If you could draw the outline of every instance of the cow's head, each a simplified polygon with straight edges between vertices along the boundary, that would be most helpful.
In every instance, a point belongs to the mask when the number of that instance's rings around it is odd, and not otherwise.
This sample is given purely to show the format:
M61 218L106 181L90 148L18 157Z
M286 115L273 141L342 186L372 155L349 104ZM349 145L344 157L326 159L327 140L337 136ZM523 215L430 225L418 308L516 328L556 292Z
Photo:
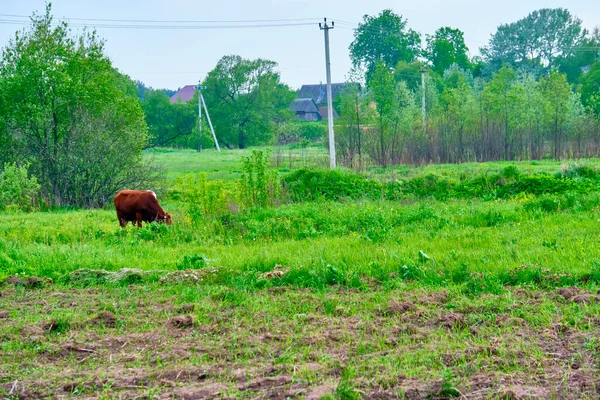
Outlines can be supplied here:
M162 214L162 216L160 213L156 215L155 221L159 223L164 223L168 225L171 225L172 223L172 217L167 213Z

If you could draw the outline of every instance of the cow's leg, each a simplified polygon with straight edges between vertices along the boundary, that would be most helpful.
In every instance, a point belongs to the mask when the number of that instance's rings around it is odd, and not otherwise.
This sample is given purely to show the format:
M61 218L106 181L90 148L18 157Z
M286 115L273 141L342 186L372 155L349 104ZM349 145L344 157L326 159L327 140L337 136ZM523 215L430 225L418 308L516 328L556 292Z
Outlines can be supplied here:
M142 226L142 213L140 212L136 212L136 219L138 228L141 228Z
M125 228L126 224L127 226L128 221L123 218L118 212L117 215L119 222L121 228Z

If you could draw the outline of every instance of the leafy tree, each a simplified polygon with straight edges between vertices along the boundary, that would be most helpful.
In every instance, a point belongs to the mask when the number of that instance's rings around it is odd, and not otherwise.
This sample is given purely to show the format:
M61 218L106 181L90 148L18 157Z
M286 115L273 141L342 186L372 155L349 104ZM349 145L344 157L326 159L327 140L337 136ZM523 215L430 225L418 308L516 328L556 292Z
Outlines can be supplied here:
M505 66L498 71L484 89L483 96L484 108L492 124L491 128L498 127L503 139L501 145L501 149L491 149L492 152L496 154L493 158L502 159L513 159L515 155L515 134L518 124L520 123L519 114L521 110L519 105L523 103L524 95L524 90L519 84L517 72L512 68Z
M388 155L387 153L389 149L387 145L388 123L392 112L394 108L394 95L395 83L393 72L388 68L384 62L380 60L376 64L370 84L371 89L377 112L377 125L379 142L375 152L375 157L380 165L385 167L388 160Z
M29 171L40 182L42 194L48 202L55 204L101 205L114 195L116 191L124 186L135 187L150 175L142 164L141 151L147 141L147 132L135 85L131 80L114 69L104 53L103 43L94 32L85 32L79 37L71 36L67 23L53 23L49 4L44 15L34 14L31 19L31 26L17 34L4 49L0 65L0 114L2 118L0 141L9 146L10 151L3 155L3 161L19 160L30 163Z
M464 33L457 29L453 29L449 27L442 27L436 31L433 36L427 36L427 47L424 56L432 63L434 71L441 75L447 69L452 65L455 64L464 69L470 69L471 67L468 56L468 49L464 41Z
M581 76L580 80L581 86L581 97L584 104L592 110L596 115L600 116L600 61L597 61L591 68L589 72Z
M193 137L197 137L198 132L194 130L198 123L198 100L196 96L191 100L186 103L171 103L170 99L163 91L157 90L148 90L144 100L141 104L143 108L150 135L152 145L161 146L171 146L182 145L187 147L189 140Z
M261 59L249 60L233 55L221 58L217 65L207 76L203 84L208 87L203 93L219 140L229 147L234 146L244 148L250 145L265 143L272 139L273 125L277 122L282 122L291 116L287 109L295 94L286 85L281 83L279 73L275 72L276 62Z
M570 83L577 83L584 71L584 68L588 68L596 62L600 53L600 41L593 38L585 38L580 45L573 49L573 50L570 54L557 58L556 63L560 72L566 74L567 78Z
M552 136L555 158L560 158L563 135L565 135L565 125L567 118L568 104L571 92L571 87L567 81L566 75L560 73L553 69L550 74L540 79L540 84L542 93L547 102L547 115L549 120L549 124Z
M404 82L396 82L393 72L380 60L374 70L370 84L370 88L372 99L375 104L376 114L373 125L376 130L376 135L372 135L369 151L371 157L377 161L380 166L385 166L391 163L398 163L402 156L406 137L410 132L416 120L416 116L413 95Z
M474 132L473 126L477 121L477 107L472 86L473 79L470 73L461 69L455 64L454 69L447 69L444 75L444 89L440 95L440 100L439 105L442 116L442 122L440 125L441 151L444 158L448 159L453 162L463 162L469 160L470 153L467 149L473 140L468 136Z
M582 21L570 14L568 10L560 8L554 9L542 9L532 12L526 17L513 23L501 25L492 37L488 46L481 49L481 53L489 64L493 71L497 70L506 63L525 72L537 73L541 70L557 66L557 58L566 56L572 53L574 48L578 46L586 36L587 32L582 26Z
M420 53L420 46L421 42L419 34L415 31L407 28L407 21L387 8L377 16L364 15L363 20L354 31L354 39L349 48L350 52L350 57L354 66L363 66L367 72L367 79L374 72L377 62L381 61L389 68L395 67L400 61L413 62Z
M399 61L396 65L394 69L394 76L397 82L404 81L409 89L415 91L420 88L421 82L421 68L427 65L421 61L415 61L410 63L405 61Z
M361 168L363 161L363 154L364 130L370 122L372 117L369 105L369 98L363 91L359 85L347 85L345 90L338 96L340 117L335 121L336 143L336 150L341 161L352 168L356 167Z

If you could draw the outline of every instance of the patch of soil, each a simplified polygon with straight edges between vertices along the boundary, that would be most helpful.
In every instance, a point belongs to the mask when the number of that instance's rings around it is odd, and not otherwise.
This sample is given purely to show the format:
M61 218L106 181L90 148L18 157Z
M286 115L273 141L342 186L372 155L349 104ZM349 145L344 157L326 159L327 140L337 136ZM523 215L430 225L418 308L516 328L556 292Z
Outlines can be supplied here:
M541 388L535 387L531 387L519 385L515 385L508 388L503 388L498 391L498 397L503 399L510 400L520 400L543 399L548 399L548 394L546 390Z
M418 327L414 325L409 323L410 324L403 325L396 328L393 331L394 334L399 336L400 335L415 335L419 333L420 333L420 331Z
M436 292L430 293L420 298L420 302L426 305L438 305L446 303L448 300L448 294L445 290L441 292Z
M458 329L463 328L467 325L464 320L464 316L462 314L452 313L448 313L439 318L435 323L435 325L443 327L449 329Z
M228 386L225 384L217 382L212 382L204 384L199 387L189 388L179 388L174 391L174 398L182 400L212 399L220 399L224 398L223 393L228 390ZM173 397L169 396L165 398L171 399Z
M308 389L303 397L306 400L319 400L324 397L333 394L335 391L335 386L331 385L323 385L314 387Z
M497 314L495 317L495 322L498 327L507 326L522 327L526 325L526 321L525 321L521 318L513 317L506 314Z
M583 294L581 294L574 296L569 300L571 301L580 304L589 304L593 302L598 303L600 302L600 296L587 293Z
M6 278L5 278L2 284L6 284L16 286L25 284L24 283L24 282L20 277L16 276L10 276Z
M183 305L176 310L176 312L180 314L184 314L193 312L195 308L195 304L191 303L188 303Z
M255 391L262 391L266 390L279 389L283 387L292 383L292 378L288 375L278 375L280 376L268 377L258 377L245 384L241 385L238 387L240 391L244 391L248 390Z
M52 320L45 322L41 325L42 330L46 332L52 332L65 331L70 329L70 324L66 321L59 321L56 319L52 319Z
M17 276L9 276L1 283L16 286L23 286L28 289L36 289L43 288L47 285L53 284L53 280L49 278L42 278L35 276L31 276L25 279L23 279Z
M158 373L155 376L156 379L160 381L177 382L200 382L206 380L211 374L206 369L193 367L188 367L187 369L173 370L169 370Z
M117 319L115 315L111 312L109 311L102 311L101 313L90 321L92 325L97 325L114 328L116 325Z
M21 330L21 334L26 337L28 337L32 339L38 338L39 337L45 333L44 329L36 326L26 326Z
M30 276L25 280L24 285L26 288L31 289L37 289L42 288L53 283L52 279L46 278L40 278L36 276Z
M416 309L415 305L410 302L400 302L396 300L390 300L386 309L380 311L381 315L387 316L396 315L400 315L409 312L415 311Z
M0 319L8 319L9 317L9 311L5 310L0 310Z
M188 315L180 315L182 316L177 316L172 318L168 321L169 325L175 328L182 329L189 328L193 326L194 324L194 319L192 316Z
M584 292L580 289L576 287L570 287L566 288L558 288L557 293L565 299L570 300L576 296Z

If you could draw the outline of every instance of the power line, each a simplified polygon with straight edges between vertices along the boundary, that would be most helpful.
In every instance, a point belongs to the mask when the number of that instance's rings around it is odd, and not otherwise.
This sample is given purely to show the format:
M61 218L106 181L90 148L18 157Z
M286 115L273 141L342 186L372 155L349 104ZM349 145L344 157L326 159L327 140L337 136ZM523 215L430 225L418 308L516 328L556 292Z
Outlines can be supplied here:
M126 19L112 19L90 18L64 17L59 20L87 21L110 22L144 23L164 23L168 24L187 23L193 24L210 23L254 23L277 22L282 22L317 21L321 18L298 18L276 19L237 20L148 20ZM0 14L0 17L5 17L24 18L29 19L31 16L8 14Z
M117 24L92 24L72 23L68 26L76 28L97 28L120 29L158 30L202 30L225 29L259 28L272 28L281 27L304 26L314 26L314 23L287 23L255 24L223 25L157 25ZM22 26L31 24L29 22L23 21L0 20L0 24L22 25Z

